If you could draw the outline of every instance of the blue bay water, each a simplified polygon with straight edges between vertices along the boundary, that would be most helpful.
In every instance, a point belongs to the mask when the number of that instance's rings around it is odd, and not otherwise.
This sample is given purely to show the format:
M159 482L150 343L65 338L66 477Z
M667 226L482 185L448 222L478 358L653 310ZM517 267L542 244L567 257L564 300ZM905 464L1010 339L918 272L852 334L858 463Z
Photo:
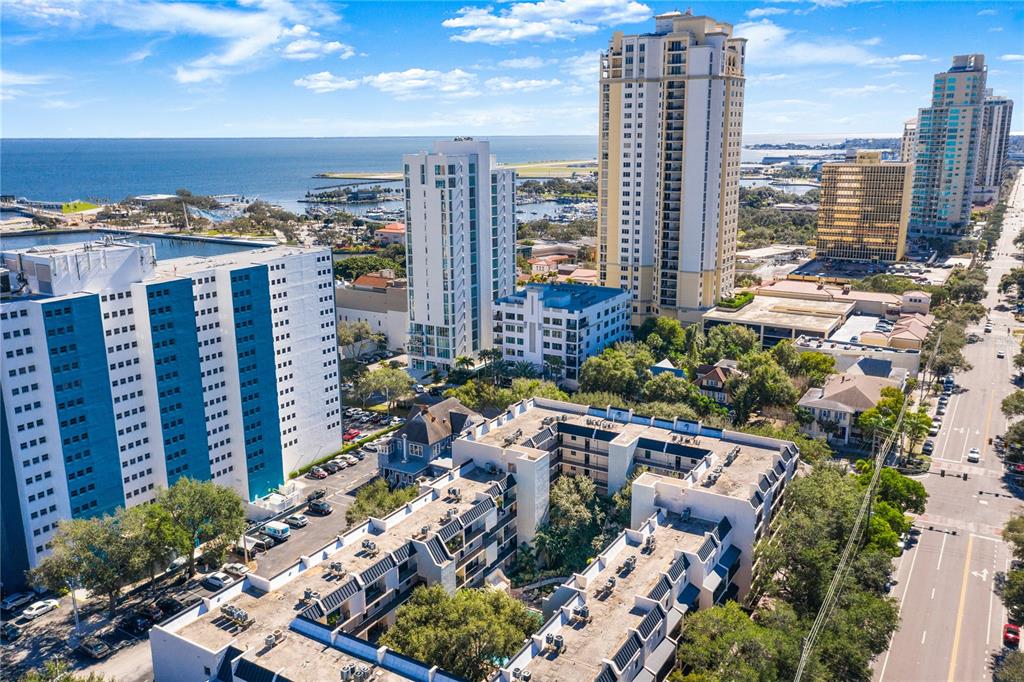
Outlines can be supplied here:
M0 139L0 194L43 200L89 200L116 201L131 195L174 192L181 187L199 194L241 194L260 198L293 210L300 207L296 202L308 191L338 182L313 176L317 173L332 171L401 171L401 155L429 150L436 137L378 137L368 138L139 139ZM533 161L594 159L596 155L596 135L571 136L485 136L500 163L518 163Z

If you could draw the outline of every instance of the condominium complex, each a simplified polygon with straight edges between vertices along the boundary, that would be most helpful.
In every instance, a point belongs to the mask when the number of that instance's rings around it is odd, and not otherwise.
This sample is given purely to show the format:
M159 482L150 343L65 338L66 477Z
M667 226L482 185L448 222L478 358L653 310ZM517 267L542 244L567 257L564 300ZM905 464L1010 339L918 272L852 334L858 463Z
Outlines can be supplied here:
M822 170L820 205L818 213L816 247L819 258L865 260L893 262L903 259L906 243L912 184L912 175L909 163L883 163L881 151L857 151L854 163L824 163Z
M1002 179L1006 163L1013 107L1013 101L1004 97L993 96L991 90L987 90L983 105L982 122L975 182L975 193L986 199L996 198Z
M24 570L46 555L58 520L101 515L153 500L158 490L185 476L229 485L250 501L269 493L299 467L336 447L341 439L331 257L329 251L276 247L206 258L193 257L156 261L153 245L106 241L3 252L5 289L0 307L5 359L2 378L3 578L4 585L21 584Z
M531 541L547 518L551 483L560 475L589 476L604 494L620 489L639 465L648 470L633 480L630 525L585 569L559 585L544 603L545 623L509 661L501 661L495 680L659 680L675 660L675 645L686 614L746 594L752 581L754 545L767 531L796 470L800 454L792 442L709 428L697 422L651 418L608 407L599 408L529 397L490 419L469 415L450 444L449 471L432 480L421 480L418 497L383 518L371 518L272 575L250 574L150 631L155 678L171 682L201 680L372 680L461 682L449 673L380 645L378 637L396 622L396 611L420 585L439 585L451 593L460 588L500 584L521 543Z
M412 370L451 369L459 356L475 357L480 350L492 348L493 301L512 292L515 280L514 171L498 168L486 142L463 137L435 143L433 152L407 155L403 157L406 210L406 238L409 326L408 351Z
M905 121L901 140L900 153L900 162L911 164L911 174L913 165L916 161L917 145L917 131L918 119L915 117Z
M913 191L909 232L912 237L952 238L957 236L969 221L978 152L982 131L983 105L987 74L983 54L955 56L950 70L935 75L931 107L919 109L917 135L917 153L913 175Z
M633 295L632 317L634 325L651 315L668 315L689 321L733 290L743 105L745 39L732 37L732 25L709 18L676 12L656 16L654 33L632 35L614 34L601 60L600 88L598 250L600 284L628 289Z
M622 289L578 284L527 284L524 288L497 301L494 314L495 346L502 349L505 361L532 363L539 372L564 380L573 388L578 387L579 371L585 360L618 341L630 338L630 294Z

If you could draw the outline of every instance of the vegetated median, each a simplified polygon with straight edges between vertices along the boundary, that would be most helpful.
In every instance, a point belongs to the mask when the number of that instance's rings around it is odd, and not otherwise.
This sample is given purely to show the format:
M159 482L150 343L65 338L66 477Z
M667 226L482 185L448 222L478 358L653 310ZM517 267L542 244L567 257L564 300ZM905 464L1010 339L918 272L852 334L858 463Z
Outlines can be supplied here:
M395 424L373 434L348 443L342 446L339 450L332 453L300 468L288 474L289 480L296 478L307 473L313 468L321 465L340 455L342 455L357 449L364 445L401 428L403 424Z

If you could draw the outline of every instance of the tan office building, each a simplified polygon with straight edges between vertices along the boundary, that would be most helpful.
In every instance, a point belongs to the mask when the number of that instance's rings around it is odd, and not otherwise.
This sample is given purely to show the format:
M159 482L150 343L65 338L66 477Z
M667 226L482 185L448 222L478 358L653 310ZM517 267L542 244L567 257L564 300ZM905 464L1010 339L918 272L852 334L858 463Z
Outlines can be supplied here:
M882 163L880 151L858 151L855 163L830 163L823 166L816 246L818 258L895 262L903 258L906 244L912 188L911 166L906 163Z
M614 34L602 58L600 82L598 253L600 284L632 291L632 320L635 325L650 315L667 315L691 321L732 291L736 242L744 82L745 39L732 37L732 26L707 17L673 12L657 16L654 33L635 35Z

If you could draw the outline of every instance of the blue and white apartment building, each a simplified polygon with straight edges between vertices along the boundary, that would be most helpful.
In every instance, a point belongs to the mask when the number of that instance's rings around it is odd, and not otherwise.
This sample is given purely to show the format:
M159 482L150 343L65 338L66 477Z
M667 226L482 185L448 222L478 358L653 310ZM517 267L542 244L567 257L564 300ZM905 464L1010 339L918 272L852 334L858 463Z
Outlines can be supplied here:
M630 338L631 293L622 289L578 284L531 284L496 301L494 309L494 345L502 350L504 360L512 362L529 362L544 372L560 366L558 372L572 388L578 385L579 370L585 360L618 341Z
M341 438L331 254L326 250L274 247L210 257L191 257L157 261L153 245L106 241L3 251L3 296L0 306L3 364L0 386L2 514L3 585L22 584L24 572L45 556L59 520L97 516L153 500L158 490L186 477L228 485L251 501L266 495L286 480L288 473L337 447Z

